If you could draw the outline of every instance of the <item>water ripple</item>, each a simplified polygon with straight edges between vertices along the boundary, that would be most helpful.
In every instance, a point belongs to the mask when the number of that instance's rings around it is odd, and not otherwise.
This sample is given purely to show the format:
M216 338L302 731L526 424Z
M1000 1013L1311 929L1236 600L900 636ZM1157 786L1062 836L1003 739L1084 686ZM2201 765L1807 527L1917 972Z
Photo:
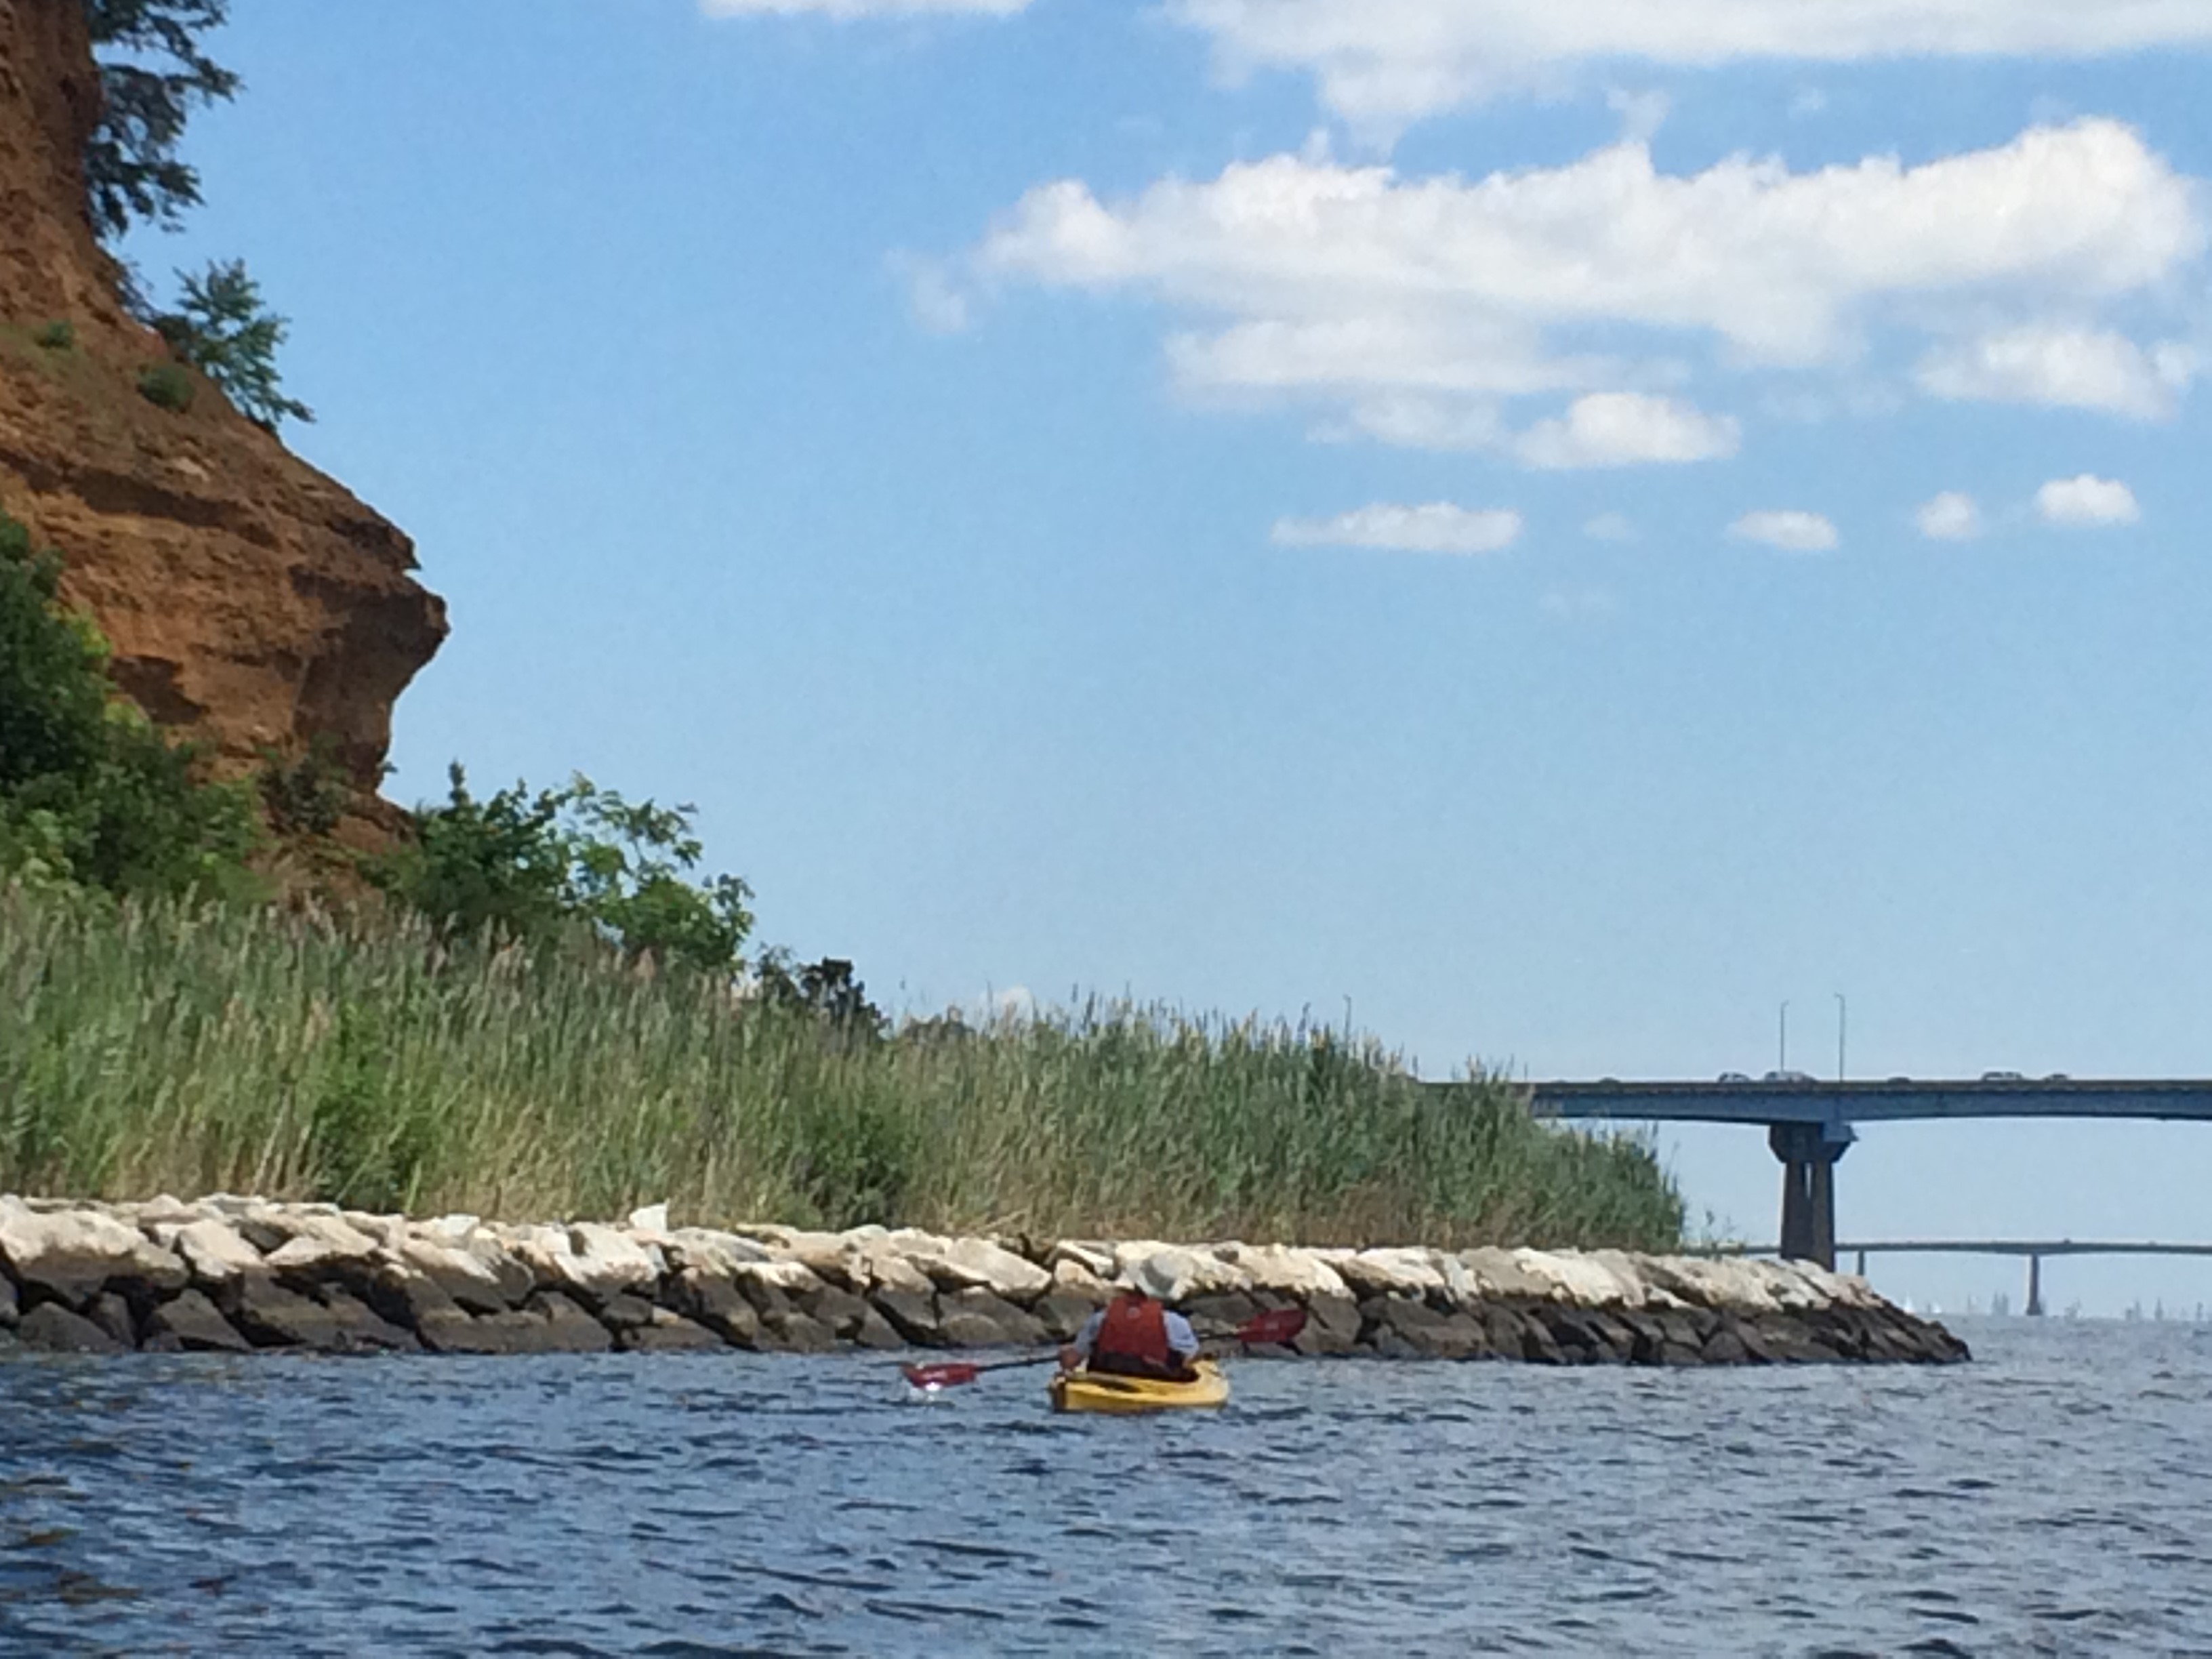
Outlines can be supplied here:
M911 1411L880 1358L605 1357L331 1365L277 1358L0 1359L0 1654L573 1655L580 1658L1087 1652L1765 1656L2212 1655L2212 1442L2200 1425L2212 1388L2212 1339L2177 1327L2009 1322L1975 1329L1976 1365L1943 1371L1568 1372L1495 1365L1243 1364L1231 1412L1169 1420L1053 1419L1027 1378L980 1383Z

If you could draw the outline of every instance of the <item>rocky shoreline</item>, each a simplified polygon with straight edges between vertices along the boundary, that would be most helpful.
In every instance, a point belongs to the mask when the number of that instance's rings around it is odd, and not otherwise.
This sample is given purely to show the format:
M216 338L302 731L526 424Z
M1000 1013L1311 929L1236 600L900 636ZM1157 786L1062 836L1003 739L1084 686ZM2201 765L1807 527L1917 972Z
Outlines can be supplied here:
M1189 1316L1202 1335L1224 1335L1259 1310L1296 1304L1309 1310L1307 1328L1286 1354L1666 1365L1960 1361L1968 1350L1942 1327L1893 1307L1860 1280L1797 1263L1521 1249L1309 1249L1269 1245L984 1239L866 1227L839 1235L766 1226L724 1231L669 1226L664 1206L636 1212L627 1223L504 1225L460 1215L425 1221L222 1194L199 1200L106 1204L0 1196L0 1346L88 1353L280 1351L487 1354L993 1347L1064 1340L1117 1285L1139 1284Z

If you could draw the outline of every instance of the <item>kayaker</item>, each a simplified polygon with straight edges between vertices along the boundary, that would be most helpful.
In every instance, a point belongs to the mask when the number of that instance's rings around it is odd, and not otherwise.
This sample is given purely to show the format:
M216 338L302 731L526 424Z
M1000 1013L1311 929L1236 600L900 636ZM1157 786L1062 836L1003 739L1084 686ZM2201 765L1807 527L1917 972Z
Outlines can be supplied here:
M1100 1373L1180 1381L1192 1380L1200 1345L1188 1320L1162 1305L1139 1286L1124 1291L1090 1317L1060 1355L1061 1369L1071 1371L1081 1367Z

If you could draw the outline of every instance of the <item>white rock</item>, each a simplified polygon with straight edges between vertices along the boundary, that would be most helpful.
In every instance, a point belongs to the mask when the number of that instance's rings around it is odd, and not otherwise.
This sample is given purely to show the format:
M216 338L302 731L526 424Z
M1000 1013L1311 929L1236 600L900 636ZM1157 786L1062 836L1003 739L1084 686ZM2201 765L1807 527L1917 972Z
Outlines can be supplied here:
M1689 1303L1713 1310L1741 1312L1776 1312L1781 1306L1760 1276L1741 1259L1678 1257L1649 1258L1646 1272L1651 1279Z
M480 1218L473 1214L456 1212L419 1224L413 1231L429 1238L432 1242L449 1246L465 1247L470 1244L482 1225Z
M1051 1285L1050 1272L984 1238L937 1238L933 1236L901 1231L888 1235L878 1243L880 1249L894 1249L938 1288L954 1291L981 1287L1010 1302L1026 1303L1044 1293Z
M26 1284L40 1285L66 1299L81 1302L94 1294L110 1279L139 1279L163 1290L182 1289L189 1279L184 1262L132 1225L97 1210L85 1209L40 1212L17 1198L0 1196L0 1256L12 1267L15 1279Z
M660 1248L673 1267L691 1268L714 1278L733 1279L739 1265L769 1261L770 1253L761 1244L736 1234L703 1228L685 1228L671 1234Z
M568 1269L571 1284L601 1296L655 1283L664 1270L665 1260L658 1248L640 1243L619 1230L599 1223L577 1223L570 1228L572 1255Z
M1626 1286L1601 1263L1574 1251L1547 1252L1524 1248L1514 1251L1514 1260L1522 1271L1554 1286L1555 1300L1589 1309L1614 1308L1630 1304Z
M194 1279L203 1283L224 1284L246 1273L264 1268L263 1255L222 1218L208 1217L179 1227L160 1223L155 1229L158 1239L184 1259Z
M1113 1243L1091 1241L1063 1241L1056 1243L1047 1256L1047 1267L1056 1267L1062 1261L1073 1261L1102 1282L1113 1281L1119 1271L1116 1249Z
M632 1211L628 1218L628 1225L633 1231L664 1235L669 1231L669 1206L665 1200Z
M1447 1288L1447 1280L1439 1263L1444 1259L1437 1252L1416 1247L1395 1247L1359 1250L1334 1261L1334 1269L1355 1293L1364 1296L1379 1294L1419 1297Z
M1240 1270L1250 1287L1278 1291L1300 1297L1316 1296L1342 1297L1350 1294L1349 1288L1334 1267L1313 1252L1275 1244L1257 1247L1234 1243L1217 1247L1214 1255Z

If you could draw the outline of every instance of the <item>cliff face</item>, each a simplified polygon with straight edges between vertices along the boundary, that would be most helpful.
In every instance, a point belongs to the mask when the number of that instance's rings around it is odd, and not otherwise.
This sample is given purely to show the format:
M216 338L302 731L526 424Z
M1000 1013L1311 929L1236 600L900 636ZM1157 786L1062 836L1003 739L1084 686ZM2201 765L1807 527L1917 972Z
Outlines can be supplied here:
M90 611L115 646L114 675L151 717L205 741L232 766L251 762L262 744L295 753L324 733L358 786L373 791L388 745L392 702L446 635L443 603L413 580L413 544L398 529L235 411L204 382L184 415L157 408L137 390L141 370L171 358L165 343L122 308L114 264L96 244L85 209L79 156L100 103L80 0L0 0L0 507L65 556L64 595ZM66 319L76 337L64 349L40 343L40 331Z

